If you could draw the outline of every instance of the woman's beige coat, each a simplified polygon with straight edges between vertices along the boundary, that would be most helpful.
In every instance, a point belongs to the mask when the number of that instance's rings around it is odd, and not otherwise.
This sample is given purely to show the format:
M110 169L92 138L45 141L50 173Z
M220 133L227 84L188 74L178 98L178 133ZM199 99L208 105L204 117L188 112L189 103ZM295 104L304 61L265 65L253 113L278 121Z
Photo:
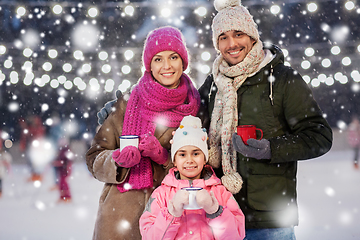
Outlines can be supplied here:
M93 237L94 240L128 240L132 239L137 240L141 239L139 228L139 219L151 194L154 189L135 190L122 193L117 189L117 185L123 182L126 178L129 172L129 168L123 168L117 165L112 158L112 152L119 148L119 136L121 136L124 116L127 103L122 96L118 100L114 105L114 110L105 121L95 136L93 141L91 147L86 154L86 161L89 170L94 177L105 184L100 197L99 206ZM157 126L154 134L165 149L171 150L169 141L172 137L172 132L176 129L163 126ZM167 169L152 161L153 178L154 188L160 185L161 182L172 164L168 164Z

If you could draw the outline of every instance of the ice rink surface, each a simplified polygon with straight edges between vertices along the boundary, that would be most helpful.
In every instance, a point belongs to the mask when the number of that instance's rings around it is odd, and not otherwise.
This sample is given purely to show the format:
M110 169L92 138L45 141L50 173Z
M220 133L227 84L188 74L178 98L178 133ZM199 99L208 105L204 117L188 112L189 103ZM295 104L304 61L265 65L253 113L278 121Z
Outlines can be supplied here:
M29 170L25 164L13 164L11 173L3 181L3 194L0 200L0 240L82 240L91 239L98 205L98 201L103 184L90 176L85 164L76 162L74 166L70 183L73 199L72 203L57 203L58 197L58 192L49 190L54 184L54 174L51 168L45 169L44 180L40 186L26 180L29 176ZM314 160L299 162L298 175L298 199L300 219L300 224L295 229L297 240L326 240L339 239L343 240L360 239L360 170L353 167L352 159L353 153L349 150L332 150L323 156Z

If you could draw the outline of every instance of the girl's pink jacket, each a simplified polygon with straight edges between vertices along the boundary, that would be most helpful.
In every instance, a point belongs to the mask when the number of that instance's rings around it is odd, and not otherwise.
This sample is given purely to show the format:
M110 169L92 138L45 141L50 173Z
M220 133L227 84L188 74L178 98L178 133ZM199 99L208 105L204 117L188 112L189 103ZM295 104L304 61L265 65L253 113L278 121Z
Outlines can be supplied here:
M212 219L207 217L206 213L203 209L197 210L184 210L182 217L174 217L168 211L167 207L168 203L173 197L176 192L182 188L191 186L190 180L179 180L175 178L176 168L170 169L169 173L164 179L161 185L155 189L147 204L146 208L139 221L140 225L140 230L143 240L158 240L183 239L206 240L210 239L223 240L242 240L245 236L245 219L243 214L232 194L222 185L220 180L215 174L210 166L206 166L207 176L203 179L197 179L192 181L192 187L200 187L207 190L208 192L213 191L219 203L223 209L222 213L218 216Z

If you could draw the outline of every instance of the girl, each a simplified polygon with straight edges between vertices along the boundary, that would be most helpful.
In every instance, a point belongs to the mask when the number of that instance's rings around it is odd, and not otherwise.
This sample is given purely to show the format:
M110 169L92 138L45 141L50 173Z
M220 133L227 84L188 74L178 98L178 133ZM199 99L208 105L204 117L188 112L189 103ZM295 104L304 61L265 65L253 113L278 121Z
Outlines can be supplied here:
M176 131L172 141L171 152L171 156L175 166L164 179L161 185L154 191L140 220L140 230L142 235L142 239L194 239L198 240L217 239L242 240L245 236L244 216L237 203L230 192L223 186L212 170L211 166L206 165L208 158L207 135L206 130L201 128L201 119L191 116L186 116L182 121L180 126ZM196 194L196 202L200 209L184 210L185 206L189 204L189 192L182 188L191 187L202 188Z

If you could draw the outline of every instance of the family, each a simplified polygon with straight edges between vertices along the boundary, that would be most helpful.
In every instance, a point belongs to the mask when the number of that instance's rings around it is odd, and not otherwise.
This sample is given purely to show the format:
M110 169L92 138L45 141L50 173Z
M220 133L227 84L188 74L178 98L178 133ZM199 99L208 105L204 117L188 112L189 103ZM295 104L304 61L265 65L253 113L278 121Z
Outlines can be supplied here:
M295 239L294 227L298 225L297 197L296 186L297 161L315 158L328 152L332 144L332 131L313 96L311 90L296 70L284 65L284 54L276 45L262 45L257 26L248 10L237 0L215 0L214 6L218 12L213 20L212 29L213 43L218 55L213 64L212 72L199 89L194 86L189 76L184 73L189 64L189 56L183 36L177 28L166 26L151 31L146 38L142 56L146 71L129 94L117 93L117 99L103 108L98 115L101 125L86 155L88 169L95 178L105 183L100 199L93 240L162 239L254 239L285 240ZM243 141L236 131L239 125L253 125L262 130L263 136ZM138 147L128 145L120 151L120 139L122 135L139 135ZM189 208L192 202L196 207Z

